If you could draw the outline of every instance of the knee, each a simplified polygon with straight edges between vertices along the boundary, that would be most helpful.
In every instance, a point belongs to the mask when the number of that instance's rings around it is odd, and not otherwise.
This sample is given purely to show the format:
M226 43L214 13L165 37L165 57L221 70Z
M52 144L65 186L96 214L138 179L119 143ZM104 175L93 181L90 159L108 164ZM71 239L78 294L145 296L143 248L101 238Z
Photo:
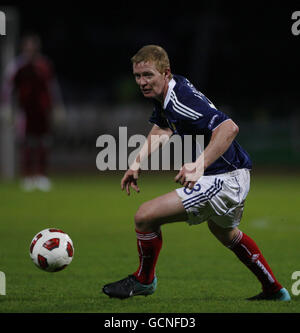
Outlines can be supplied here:
M139 231L144 232L153 231L153 219L151 213L144 204L142 204L137 211L134 218L135 226L135 228Z

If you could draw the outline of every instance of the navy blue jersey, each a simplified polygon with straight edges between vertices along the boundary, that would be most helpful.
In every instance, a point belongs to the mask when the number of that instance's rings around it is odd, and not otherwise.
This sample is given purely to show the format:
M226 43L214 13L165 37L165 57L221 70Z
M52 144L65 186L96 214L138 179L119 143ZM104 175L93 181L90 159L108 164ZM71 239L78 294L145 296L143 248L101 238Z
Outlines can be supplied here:
M169 83L167 94L164 101L164 105L161 105L158 101L154 101L154 109L149 121L157 125L162 128L170 128L174 133L183 137L188 134L194 136L199 135L204 135L204 149L210 141L212 132L223 122L230 119L227 115L217 109L208 98L207 98L200 92L184 77L174 74L172 79ZM252 164L250 158L246 151L234 140L226 152L213 163L205 170L204 175L211 175L224 173L239 169L245 168L252 169ZM197 151L197 144L193 144L193 162L197 159L201 151Z

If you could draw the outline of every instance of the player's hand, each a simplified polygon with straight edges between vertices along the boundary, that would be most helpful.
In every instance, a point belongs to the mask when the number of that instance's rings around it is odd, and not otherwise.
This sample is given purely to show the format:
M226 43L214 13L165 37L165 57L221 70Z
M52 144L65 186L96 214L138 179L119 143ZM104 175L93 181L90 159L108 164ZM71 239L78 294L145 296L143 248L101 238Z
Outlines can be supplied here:
M123 177L121 181L121 188L122 190L126 189L127 194L130 195L130 187L132 187L138 194L140 191L140 190L137 184L137 180L139 176L140 170L134 170L128 169L130 170L127 170Z
M183 166L176 176L174 180L175 180L175 182L179 183L185 187L192 189L197 181L202 176L203 172L202 173L199 167L198 169L196 163L187 163L183 165Z

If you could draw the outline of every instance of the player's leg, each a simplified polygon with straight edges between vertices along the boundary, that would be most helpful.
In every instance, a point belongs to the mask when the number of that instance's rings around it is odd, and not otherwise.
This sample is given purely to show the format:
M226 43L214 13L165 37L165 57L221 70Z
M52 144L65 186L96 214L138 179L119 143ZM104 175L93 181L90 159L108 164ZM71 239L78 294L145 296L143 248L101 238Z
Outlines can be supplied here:
M47 175L49 160L50 149L51 133L50 116L48 110L38 109L40 110L36 110L36 117L34 121L34 126L38 143L36 154L37 154L36 175L36 184L37 188L41 190L46 192L51 190L51 182Z
M168 223L178 222L187 220L187 214L182 203L182 201L176 192L177 191L173 191L146 202L141 205L135 215L135 227L138 232L159 232L161 225Z
M46 192L50 191L52 186L51 182L47 175L49 159L50 139L46 132L41 134L39 134L37 138L38 138L37 155L36 175L35 179L36 183L36 187L40 190Z
M282 287L280 283L276 279L271 269L256 243L251 238L236 227L230 228L223 228L211 220L209 219L208 224L209 229L222 244L233 251L240 261L255 275L262 285L262 293L249 299L250 300L264 300L268 299L281 300L290 300L290 296L286 289Z
M21 183L22 188L26 191L31 191L35 188L34 175L35 153L36 145L35 138L30 133L26 133L26 135L23 140L21 148L21 167L22 185Z
M162 245L162 234L160 228L161 224L184 221L188 218L181 200L175 191L166 194L144 203L139 208L135 216L135 226L137 238L137 247L139 255L139 265L135 273L124 279L107 285L103 287L103 292L111 297L124 298L137 295L147 295L151 294L155 291L157 282L155 274L155 268Z
M156 264L162 245L162 234L160 228L162 224L184 221L186 221L187 215L181 201L175 190L171 192L163 195L142 204L135 215L135 227L137 239L137 245L139 256L139 266L136 272L133 274L140 283L145 284L150 284L153 280L155 276L155 270Z
M229 228L222 228L215 223L211 220L208 220L207 223L209 229L212 233L224 246L229 247L231 246L233 241L238 235L240 231L239 230L237 227Z
M30 190L34 189L34 174L35 170L36 152L37 142L34 128L32 125L32 113L31 109L24 108L24 136L22 142L22 155L21 164L22 162L21 169L22 175L24 179L24 184L29 185L24 187L24 189Z

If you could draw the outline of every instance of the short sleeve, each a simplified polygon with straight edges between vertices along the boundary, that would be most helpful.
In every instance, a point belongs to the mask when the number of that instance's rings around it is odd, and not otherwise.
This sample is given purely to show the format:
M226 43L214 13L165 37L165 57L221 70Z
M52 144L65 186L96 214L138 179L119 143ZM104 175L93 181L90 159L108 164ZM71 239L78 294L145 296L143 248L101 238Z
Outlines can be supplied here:
M211 111L205 113L204 117L193 123L197 126L197 127L203 129L207 129L210 131L214 131L220 124L229 119L229 117L225 114L222 112L218 110L209 110Z
M190 93L185 95L179 100L173 100L173 109L178 113L180 112L179 117L186 121L190 121L193 125L194 129L202 130L206 130L213 131L217 127L224 121L230 119L227 115L217 109L211 102L211 101L202 94L194 94Z

